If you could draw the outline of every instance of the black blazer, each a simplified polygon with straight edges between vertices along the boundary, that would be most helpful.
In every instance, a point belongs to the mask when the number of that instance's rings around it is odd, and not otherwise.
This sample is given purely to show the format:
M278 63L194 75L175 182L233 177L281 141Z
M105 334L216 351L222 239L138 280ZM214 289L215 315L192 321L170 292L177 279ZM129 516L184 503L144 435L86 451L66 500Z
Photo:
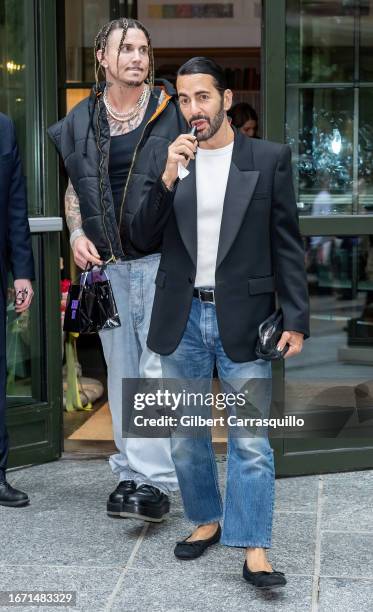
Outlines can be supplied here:
M275 310L275 291L283 311L285 330L300 332L309 337L309 313L307 284L304 262L304 251L298 225L298 217L292 180L290 148L286 145L250 138L236 132L224 204L215 275L216 310L221 341L228 356L235 362L244 362L256 359L255 350L258 325ZM195 162L189 164L190 175L176 184L172 192L167 190L160 179L167 154L153 151L152 173L144 187L139 208L131 222L131 239L138 248L147 251L163 237L161 262L156 279L156 290L148 339L149 349L164 355L172 353L177 347L184 333L192 303L197 257L197 212Z
M34 266L27 212L27 204L25 186L20 157L15 134L14 124L8 117L0 113L0 293L5 298L7 275L7 265L10 265L14 279L24 278L34 280Z

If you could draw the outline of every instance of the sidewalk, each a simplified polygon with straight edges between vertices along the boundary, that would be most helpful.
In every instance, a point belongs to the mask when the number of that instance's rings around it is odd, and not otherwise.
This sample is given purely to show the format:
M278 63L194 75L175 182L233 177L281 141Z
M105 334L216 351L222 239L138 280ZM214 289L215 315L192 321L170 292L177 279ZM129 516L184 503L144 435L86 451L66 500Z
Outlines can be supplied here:
M276 499L273 544L270 557L274 567L286 573L288 584L283 590L271 594L256 593L242 578L243 550L215 546L197 561L181 562L173 557L174 542L190 534L191 525L184 519L179 495L172 495L172 511L168 521L158 526L135 521L109 518L105 512L106 498L116 484L106 460L63 459L57 462L10 472L8 478L10 483L28 492L32 502L29 507L17 510L0 507L0 590L57 591L77 591L77 607L68 609L89 612L109 611L134 612L208 612L212 611L295 612L362 612L372 610L373 576L373 471L280 479L276 480ZM59 609L55 607L8 607L0 610L44 611ZM225 468L224 459L219 465L222 480Z

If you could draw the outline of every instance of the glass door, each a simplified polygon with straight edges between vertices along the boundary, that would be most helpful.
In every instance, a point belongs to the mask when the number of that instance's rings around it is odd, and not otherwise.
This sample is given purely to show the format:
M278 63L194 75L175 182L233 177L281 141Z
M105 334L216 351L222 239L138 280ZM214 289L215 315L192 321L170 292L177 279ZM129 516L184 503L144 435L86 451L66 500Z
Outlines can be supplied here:
M45 128L56 120L55 37L53 33L55 26L54 3L38 0L0 0L0 111L14 119L27 185L30 224L36 268L35 297L30 311L18 316L14 313L13 302L14 296L12 279L9 275L7 303L7 420L10 438L9 467L49 460L58 457L60 452L61 388L61 366L59 294L59 233L63 224L58 215L57 188L57 169Z
M372 107L373 75L369 60L369 47L372 43L373 1L365 0L279 0L275 8L271 2L266 2L266 94L265 105L267 137L289 143L292 150L294 183L302 233L304 237L311 308L311 338L306 341L302 355L284 364L282 371L283 383L279 392L286 413L302 415L306 424L304 435L275 442L279 473L307 473L373 466L373 318L372 314L373 290L373 189L372 156L373 152ZM270 78L275 73L279 74L273 83Z

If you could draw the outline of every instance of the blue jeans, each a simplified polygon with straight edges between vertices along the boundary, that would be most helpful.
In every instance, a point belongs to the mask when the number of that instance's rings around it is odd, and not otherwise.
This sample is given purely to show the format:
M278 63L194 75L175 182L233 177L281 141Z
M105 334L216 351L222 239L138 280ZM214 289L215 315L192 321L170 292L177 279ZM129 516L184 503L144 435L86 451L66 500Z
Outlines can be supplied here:
M118 475L119 481L134 480L138 486L142 484L152 484L165 493L178 489L177 477L171 455L170 438L122 438L122 378L161 378L162 374L159 356L147 348L146 343L155 290L154 282L160 259L158 253L139 259L108 264L106 271L111 283L121 323L120 327L99 333L107 366L108 384L108 397L112 418L114 439L118 452L110 457L110 465L114 474Z
M270 548L271 543L274 497L274 470L273 453L266 435L254 436L234 434L229 427L226 490L224 507L219 489L216 463L210 433L202 437L172 437L172 453L187 518L198 525L207 524L223 520L221 543L229 546ZM192 307L183 337L175 352L167 356L161 356L163 378L188 379L206 379L209 391L211 387L211 382L215 360L223 392L232 392L233 380L252 381L254 386L259 381L257 402L262 418L268 417L271 403L271 363L261 360L242 363L233 362L226 354L220 340L214 304L201 302L194 297Z

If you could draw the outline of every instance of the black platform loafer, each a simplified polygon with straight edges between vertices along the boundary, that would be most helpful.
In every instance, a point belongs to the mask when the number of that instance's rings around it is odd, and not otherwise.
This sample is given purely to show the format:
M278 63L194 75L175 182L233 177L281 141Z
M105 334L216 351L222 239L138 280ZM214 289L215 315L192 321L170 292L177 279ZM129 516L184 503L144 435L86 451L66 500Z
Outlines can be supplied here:
M205 551L208 547L219 542L221 535L221 528L219 523L217 530L214 535L208 539L202 540L191 541L187 542L188 538L184 540L177 543L174 552L175 556L179 559L184 560L192 560L197 558L201 556Z
M29 504L30 500L27 494L19 490L15 489L6 481L0 481L0 505L11 507L23 507Z
M110 516L121 517L121 513L123 512L123 506L128 496L133 493L136 489L136 483L132 480L125 480L120 482L116 488L109 496L107 503L107 514Z
M157 488L151 485L144 484L139 486L134 493L130 494L126 499L123 505L123 511L119 514L125 518L132 518L152 522L161 522L168 516L170 508L169 497Z
M277 588L285 586L287 582L284 573L275 570L271 572L264 571L260 571L254 572L250 571L245 560L243 568L243 578L248 582L254 586L259 589L266 589Z

